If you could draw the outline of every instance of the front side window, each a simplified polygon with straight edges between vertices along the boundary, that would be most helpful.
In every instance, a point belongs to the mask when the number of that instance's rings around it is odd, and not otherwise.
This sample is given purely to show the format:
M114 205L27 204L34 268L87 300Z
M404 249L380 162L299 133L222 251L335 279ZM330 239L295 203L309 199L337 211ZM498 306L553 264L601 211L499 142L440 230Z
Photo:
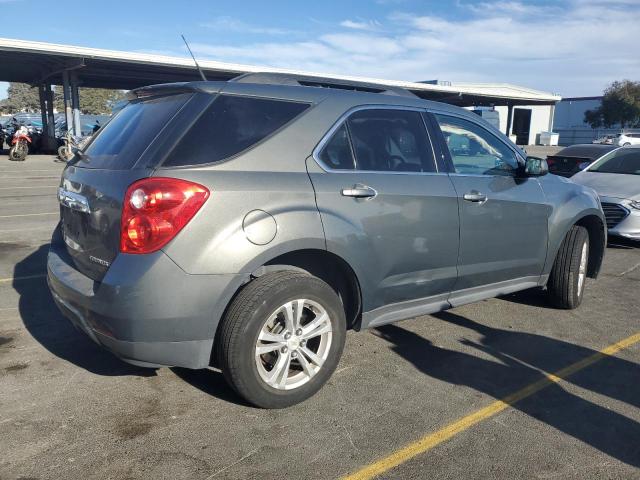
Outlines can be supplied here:
M242 152L263 140L305 111L311 105L304 103L263 98L220 95L207 109L183 137L165 161L164 166L198 165L220 161Z
M383 109L368 109L356 112L349 117L347 123L355 156L357 169L365 171L396 172L436 172L433 153L422 118L419 112L414 111Z
M470 121L456 117L446 115L436 114L436 117L447 144L456 173L465 174L498 175L513 175L518 166L515 154L509 147L486 129Z

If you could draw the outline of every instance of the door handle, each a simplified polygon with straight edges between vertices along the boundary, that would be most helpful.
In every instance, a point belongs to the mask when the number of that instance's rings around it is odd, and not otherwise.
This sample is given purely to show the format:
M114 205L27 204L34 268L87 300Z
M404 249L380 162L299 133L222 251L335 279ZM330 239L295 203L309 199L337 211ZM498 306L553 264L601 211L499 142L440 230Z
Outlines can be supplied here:
M350 188L346 188L341 190L341 194L344 196L358 198L372 198L377 195L377 191L369 186L357 184Z
M463 198L464 200L476 203L483 203L487 201L487 197L486 195L474 190L472 190L472 191L465 194L464 194Z

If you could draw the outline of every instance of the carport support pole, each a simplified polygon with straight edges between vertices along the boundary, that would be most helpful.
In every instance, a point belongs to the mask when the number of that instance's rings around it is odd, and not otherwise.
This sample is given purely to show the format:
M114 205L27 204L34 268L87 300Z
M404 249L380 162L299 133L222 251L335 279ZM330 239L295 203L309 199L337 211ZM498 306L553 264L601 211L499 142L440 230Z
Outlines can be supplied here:
M65 119L68 131L70 131L74 135L79 135L79 133L75 132L73 126L73 121L71 103L70 92L69 71L64 71L62 75L63 77L63 93L64 101Z
M507 117L506 130L505 134L509 137L511 133L512 122L513 114L513 108L514 108L513 104L508 104L508 112Z
M45 84L39 84L38 88L40 107L41 116L43 128L43 132L48 132L47 126L48 124L47 113L47 104L45 96L46 95L45 88Z
M43 143L41 146L42 149L48 151L54 151L57 144L55 137L55 122L53 108L54 99L51 84L39 84L39 96L43 126Z
M79 89L77 76L75 72L71 72L70 84L71 94L71 99L73 114L73 130L75 135L81 135L80 113Z

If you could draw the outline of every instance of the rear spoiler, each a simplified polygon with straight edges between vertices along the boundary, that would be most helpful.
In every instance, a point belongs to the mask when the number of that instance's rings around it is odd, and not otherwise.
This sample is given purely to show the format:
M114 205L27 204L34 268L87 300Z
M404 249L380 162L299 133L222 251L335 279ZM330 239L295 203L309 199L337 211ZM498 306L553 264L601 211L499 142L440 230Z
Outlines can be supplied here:
M127 93L127 100L131 101L138 99L160 96L174 95L184 93L197 93L195 92L214 94L219 92L226 82L218 81L209 81L205 82L186 82L159 84L142 87L132 90Z

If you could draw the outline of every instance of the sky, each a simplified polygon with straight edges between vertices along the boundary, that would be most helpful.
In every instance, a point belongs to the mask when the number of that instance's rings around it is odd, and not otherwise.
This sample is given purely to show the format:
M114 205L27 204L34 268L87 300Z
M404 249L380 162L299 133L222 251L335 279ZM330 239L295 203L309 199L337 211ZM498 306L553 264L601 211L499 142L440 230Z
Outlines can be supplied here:
M317 72L413 81L438 79L454 82L491 82L515 84L572 97L598 95L611 81L623 79L640 80L640 55L638 48L640 25L640 0L541 0L537 1L479 0L392 0L254 1L200 0L177 2L173 0L105 1L101 2L63 1L52 11L50 2L37 0L0 0L2 18L27 18L28 22L2 22L1 37L119 50L187 56L180 34L187 36L197 58L305 70ZM6 95L6 84L0 84L0 98Z

